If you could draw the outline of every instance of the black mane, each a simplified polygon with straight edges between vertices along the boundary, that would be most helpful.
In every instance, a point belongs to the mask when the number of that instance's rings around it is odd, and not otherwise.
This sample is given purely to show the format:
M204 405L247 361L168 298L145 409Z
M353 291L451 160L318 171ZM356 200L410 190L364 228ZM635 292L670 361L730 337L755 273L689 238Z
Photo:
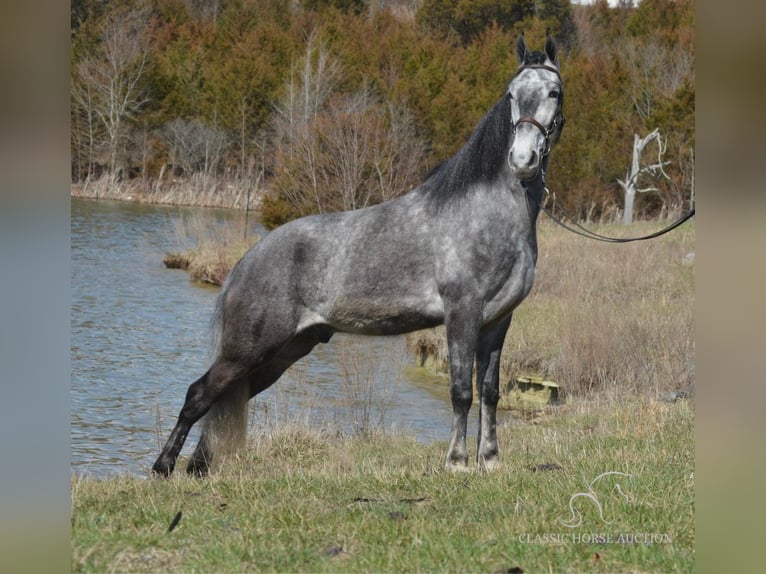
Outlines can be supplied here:
M490 110L482 119L465 145L453 156L432 170L423 185L424 191L433 198L445 199L462 195L474 184L490 182L497 178L506 161L506 157L511 135L511 108L507 92Z
M456 154L433 169L421 187L422 191L437 202L463 196L474 184L493 182L506 164L513 120L511 116L510 95L506 92L481 120L467 142ZM519 72L525 67L545 65L551 59L555 59L555 43L549 38L546 44L546 51L527 51L522 36L519 41L517 54L520 62Z

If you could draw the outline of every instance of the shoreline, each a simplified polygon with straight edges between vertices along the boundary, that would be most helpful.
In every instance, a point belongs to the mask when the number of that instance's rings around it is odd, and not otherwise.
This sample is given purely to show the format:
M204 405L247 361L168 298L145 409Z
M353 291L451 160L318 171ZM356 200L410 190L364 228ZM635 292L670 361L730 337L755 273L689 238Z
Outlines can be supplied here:
M187 179L173 179L169 181L145 180L138 178L132 180L116 182L106 178L70 184L70 198L123 201L128 202L161 205L230 209L258 211L265 191L256 185L250 190L248 183L238 180L209 179L198 177Z

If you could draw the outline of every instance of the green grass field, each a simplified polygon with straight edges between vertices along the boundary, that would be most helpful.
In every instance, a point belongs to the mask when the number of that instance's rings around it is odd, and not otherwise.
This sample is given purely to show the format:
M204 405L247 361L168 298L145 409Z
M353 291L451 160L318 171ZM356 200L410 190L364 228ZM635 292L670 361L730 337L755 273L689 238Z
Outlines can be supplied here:
M252 438L252 448L212 478L195 480L180 473L167 480L128 476L104 480L74 478L72 482L72 569L76 572L508 572L516 566L526 572L689 572L694 566L694 410L691 401L668 403L637 399L618 403L593 401L572 404L548 411L531 420L513 419L498 430L504 463L492 473L451 473L442 469L446 444L422 445L403 436L346 437L295 427ZM181 517L171 532L168 527L180 511Z

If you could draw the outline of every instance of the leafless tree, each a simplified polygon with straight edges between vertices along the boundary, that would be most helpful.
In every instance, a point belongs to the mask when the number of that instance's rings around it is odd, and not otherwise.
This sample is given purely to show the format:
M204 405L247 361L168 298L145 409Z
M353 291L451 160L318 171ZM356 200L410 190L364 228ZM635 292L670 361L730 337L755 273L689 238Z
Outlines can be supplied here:
M413 117L405 107L382 102L368 86L346 97L335 92L343 71L323 45L317 46L311 36L298 74L292 74L283 102L278 106L274 124L275 142L273 187L299 214L357 209L392 198L408 190L419 175L426 155L424 144L417 136Z
M617 180L625 194L625 202L623 220L625 224L631 223L633 218L633 207L636 194L652 191L659 191L657 187L651 186L641 187L641 180L647 178L655 178L660 175L667 179L670 179L664 171L664 166L669 165L669 161L663 161L662 157L666 150L667 144L663 142L659 129L655 129L644 138L634 135L633 153L631 166L626 174L625 180ZM653 141L657 144L657 162L641 166L642 155L646 147Z
M127 139L129 131L127 123L142 107L148 100L142 87L141 82L146 69L149 16L149 7L142 2L127 9L116 8L106 14L100 24L101 41L98 52L76 63L72 85L72 95L77 104L83 107L86 120L95 119L106 132L107 163L113 175L118 175L121 170L121 150Z
M209 126L197 119L189 121L179 118L165 125L163 131L164 137L168 145L171 163L181 168L185 176L200 172L209 177L216 175L220 161L229 143L227 135L222 131Z
M305 54L300 64L291 69L290 78L286 87L286 94L282 101L275 109L276 115L275 124L278 139L288 142L301 136L301 132L315 119L337 87L344 73L338 60L332 57L324 44L317 45L316 35L312 34L307 41Z
M73 79L70 85L71 95L71 134L73 146L73 162L77 170L76 179L80 181L94 174L96 160L100 143L103 139L102 128L94 112L92 88Z
M339 62L332 57L324 44L317 45L316 35L312 34L308 39L302 61L292 68L283 100L275 108L273 123L275 156L280 177L276 183L285 199L294 206L301 206L300 211L312 212L321 211L321 203L317 170L317 161L313 127L318 114L336 88L343 72ZM298 157L305 168L297 172L291 165Z
M296 140L291 153L279 153L276 183L285 198L304 212L324 212L356 209L384 201L408 191L419 176L425 156L425 146L415 133L412 117L406 109L382 103L373 96L372 91L366 88L350 96L333 98L305 132L305 136Z
M692 54L685 50L672 49L654 39L646 40L634 40L623 43L623 55L628 65L630 80L630 93L635 110L642 119L651 118L657 99L662 96L670 97L691 77L693 82L694 63Z
M413 117L406 108L383 104L374 97L370 89L366 88L349 97L333 102L320 124L322 153L328 198L327 207L333 210L343 210L356 209L393 198L408 190L419 176L425 157L425 147L415 133Z
M422 178L422 171L427 159L427 151L425 143L417 134L415 118L407 107L399 105L388 104L388 128L384 134L385 138L385 144L381 149L374 164L379 198L384 201L405 192Z

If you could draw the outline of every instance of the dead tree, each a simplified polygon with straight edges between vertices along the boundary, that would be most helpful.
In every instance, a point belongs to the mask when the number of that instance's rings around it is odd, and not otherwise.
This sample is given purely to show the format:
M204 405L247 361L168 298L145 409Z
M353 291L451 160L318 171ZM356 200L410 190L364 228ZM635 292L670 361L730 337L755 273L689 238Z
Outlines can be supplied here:
M649 134L642 139L638 134L634 134L634 141L632 163L624 181L619 179L617 181L623 189L625 193L623 222L630 225L633 218L633 207L636 194L652 191L660 191L655 187L651 186L641 187L641 178L655 179L660 175L667 179L671 179L662 169L671 162L663 161L662 157L666 150L668 144L663 142L658 127ZM657 142L657 162L652 164L641 166L641 161L644 150L652 140Z

